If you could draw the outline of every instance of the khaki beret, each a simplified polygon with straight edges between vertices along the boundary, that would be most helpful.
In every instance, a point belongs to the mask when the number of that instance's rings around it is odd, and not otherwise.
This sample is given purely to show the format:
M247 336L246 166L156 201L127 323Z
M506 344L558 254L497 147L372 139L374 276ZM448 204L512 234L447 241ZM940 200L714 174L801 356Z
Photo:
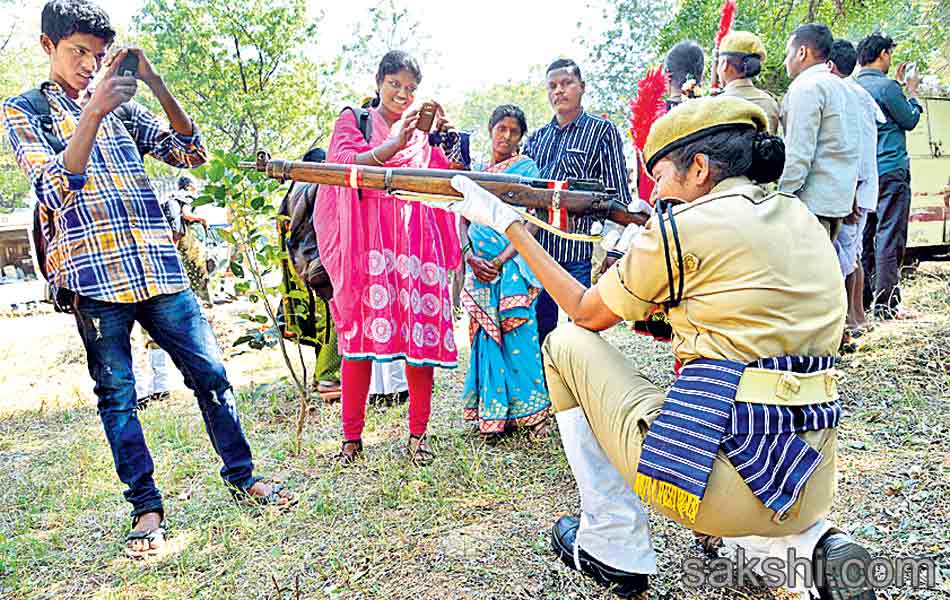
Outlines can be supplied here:
M753 103L741 98L719 95L688 100L672 109L653 124L647 137L643 152L643 156L647 170L651 172L657 162L671 152L707 135L730 129L753 128L760 131L768 131L767 118L763 110Z
M760 61L764 62L766 58L766 52L765 47L761 39L756 35L750 32L742 31L731 31L722 39L719 49L720 54L757 55L759 56Z

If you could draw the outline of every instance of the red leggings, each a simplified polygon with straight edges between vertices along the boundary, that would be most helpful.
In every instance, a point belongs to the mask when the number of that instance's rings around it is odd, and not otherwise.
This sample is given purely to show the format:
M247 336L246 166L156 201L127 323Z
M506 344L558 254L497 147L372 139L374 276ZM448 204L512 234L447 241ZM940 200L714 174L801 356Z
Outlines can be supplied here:
M360 440L365 422L365 411L372 370L372 360L353 360L344 358L342 362L342 424L344 440ZM430 415L434 376L434 368L406 365L406 376L410 395L408 411L409 433L415 436L422 436L426 431Z

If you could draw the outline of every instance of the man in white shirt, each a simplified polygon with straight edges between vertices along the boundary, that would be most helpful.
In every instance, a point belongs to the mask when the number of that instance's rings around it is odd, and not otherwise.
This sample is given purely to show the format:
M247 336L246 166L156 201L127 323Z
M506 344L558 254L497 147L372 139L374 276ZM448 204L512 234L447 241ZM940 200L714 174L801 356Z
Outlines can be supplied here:
M835 239L843 219L852 213L854 195L857 186L861 136L859 112L849 110L854 98L847 84L830 72L827 63L834 40L827 26L813 23L799 26L789 37L785 62L787 73L793 81L784 99L782 110L783 128L785 132L786 163L778 185L780 191L797 195L828 231L830 239Z
M857 185L852 213L844 219L841 229L834 243L845 280L849 306L846 323L850 337L856 335L866 324L863 307L864 274L861 262L863 232L868 218L868 214L876 210L878 199L877 143L877 123L885 121L885 117L873 97L850 76L854 70L857 60L857 51L849 40L840 39L834 41L827 65L830 71L845 82L853 96L853 105L860 115L861 137Z

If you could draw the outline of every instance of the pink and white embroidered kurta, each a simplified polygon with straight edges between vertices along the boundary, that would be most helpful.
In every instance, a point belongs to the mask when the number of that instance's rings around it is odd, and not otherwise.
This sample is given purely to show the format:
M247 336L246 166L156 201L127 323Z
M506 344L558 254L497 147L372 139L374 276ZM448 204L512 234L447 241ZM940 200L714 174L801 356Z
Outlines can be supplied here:
M452 367L456 366L457 354L454 337L450 272L460 264L461 256L454 214L416 202L407 202L382 192L321 185L316 202L314 221L322 261L332 280L334 292L330 307L337 330L341 354L348 359L391 360L405 358L410 364ZM378 112L371 110L372 138L369 143L364 140L351 111L345 111L336 122L327 158L328 163L353 164L357 155L385 142L399 128L398 122L393 131ZM430 147L426 134L416 131L407 145L385 164L388 168L447 168L448 164L442 149Z

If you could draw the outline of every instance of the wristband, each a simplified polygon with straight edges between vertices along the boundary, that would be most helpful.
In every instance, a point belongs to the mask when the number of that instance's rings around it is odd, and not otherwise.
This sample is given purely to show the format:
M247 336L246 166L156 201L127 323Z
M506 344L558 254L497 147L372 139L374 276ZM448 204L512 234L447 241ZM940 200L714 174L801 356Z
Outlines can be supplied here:
M375 148L372 148L370 152L372 158L377 164L381 166L385 166L384 162L379 160L375 153Z

